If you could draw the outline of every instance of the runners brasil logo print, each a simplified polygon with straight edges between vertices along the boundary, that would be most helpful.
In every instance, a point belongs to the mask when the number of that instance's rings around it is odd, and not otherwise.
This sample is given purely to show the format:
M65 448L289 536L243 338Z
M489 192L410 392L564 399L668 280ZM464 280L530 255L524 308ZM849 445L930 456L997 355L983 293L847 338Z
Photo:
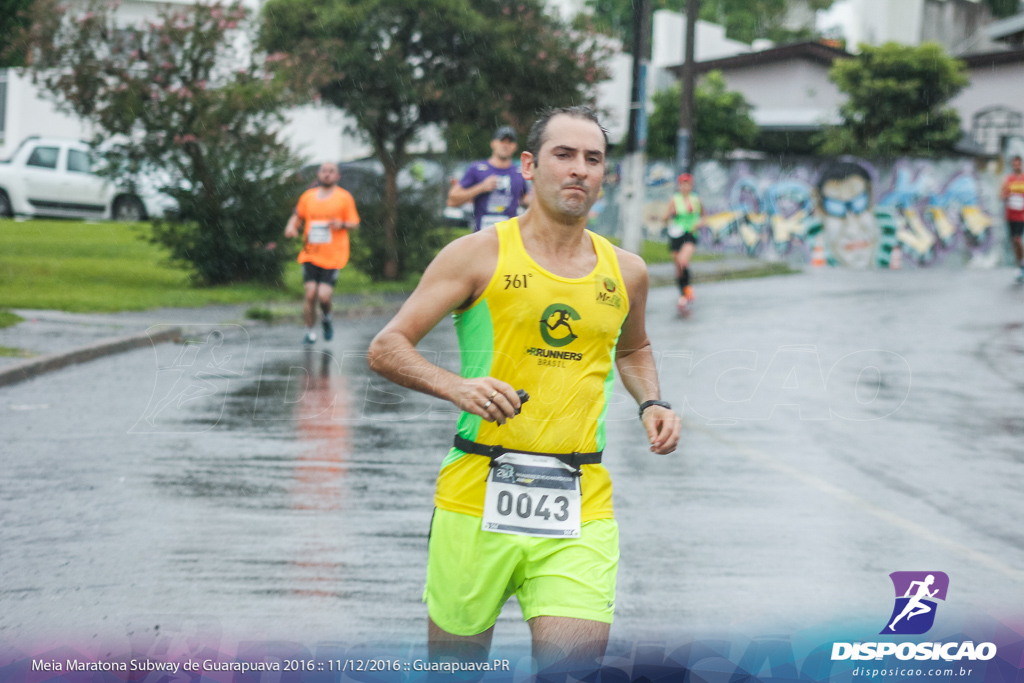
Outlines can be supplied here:
M937 608L937 600L945 601L949 584L949 578L945 573L936 571L892 572L890 576L893 583L895 592L895 604L886 626L879 634L893 634L916 635L926 633L933 625Z
M545 342L552 347L558 348L568 345L577 338L571 326L572 321L580 321L580 316L571 306L557 303L547 307L541 317L540 322L540 333Z

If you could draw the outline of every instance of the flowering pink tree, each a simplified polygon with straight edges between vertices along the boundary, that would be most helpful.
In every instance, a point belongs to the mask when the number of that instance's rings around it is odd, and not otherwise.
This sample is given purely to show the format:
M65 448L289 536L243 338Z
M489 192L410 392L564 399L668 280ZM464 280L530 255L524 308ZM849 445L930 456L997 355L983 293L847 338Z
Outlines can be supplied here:
M291 255L276 243L299 190L297 171L299 163L279 137L282 107L289 102L288 90L265 70L266 59L260 52L249 50L248 13L240 4L199 4L160 14L158 21L129 26L117 20L117 5L94 1L75 13L53 0L37 0L31 27L23 37L32 76L54 98L59 107L90 122L97 133L94 142L107 163L105 173L122 178L158 170L164 190L179 201L179 216L153 224L153 239L169 247L173 257L190 265L202 282L212 284L248 280L280 283L283 263Z

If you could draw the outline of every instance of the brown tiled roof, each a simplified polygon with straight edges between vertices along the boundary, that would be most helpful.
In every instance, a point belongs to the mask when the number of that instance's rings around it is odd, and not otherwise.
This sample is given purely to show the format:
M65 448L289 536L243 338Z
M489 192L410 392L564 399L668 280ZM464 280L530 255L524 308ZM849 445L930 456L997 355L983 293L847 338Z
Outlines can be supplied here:
M999 51L958 57L971 69L985 68L1000 65L1024 62L1024 48L1015 50Z

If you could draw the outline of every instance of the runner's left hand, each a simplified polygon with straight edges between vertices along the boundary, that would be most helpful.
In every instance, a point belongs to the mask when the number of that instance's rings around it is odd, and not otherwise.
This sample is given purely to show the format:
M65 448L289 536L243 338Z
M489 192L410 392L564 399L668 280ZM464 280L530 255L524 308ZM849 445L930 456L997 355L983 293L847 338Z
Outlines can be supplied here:
M646 409L643 414L643 424L647 432L651 444L650 451L660 454L668 454L674 452L677 446L681 428L680 418L674 412L661 406L653 405Z

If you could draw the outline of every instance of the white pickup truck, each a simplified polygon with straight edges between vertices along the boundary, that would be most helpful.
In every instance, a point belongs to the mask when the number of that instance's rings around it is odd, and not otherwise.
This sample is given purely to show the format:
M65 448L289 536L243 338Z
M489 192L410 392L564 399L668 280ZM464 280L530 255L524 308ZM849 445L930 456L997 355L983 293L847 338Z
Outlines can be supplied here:
M94 155L90 147L81 141L55 138L30 137L23 141L10 160L0 163L0 216L38 216L105 219L135 221L162 217L177 206L173 199L152 189L130 192L113 182L94 173Z

